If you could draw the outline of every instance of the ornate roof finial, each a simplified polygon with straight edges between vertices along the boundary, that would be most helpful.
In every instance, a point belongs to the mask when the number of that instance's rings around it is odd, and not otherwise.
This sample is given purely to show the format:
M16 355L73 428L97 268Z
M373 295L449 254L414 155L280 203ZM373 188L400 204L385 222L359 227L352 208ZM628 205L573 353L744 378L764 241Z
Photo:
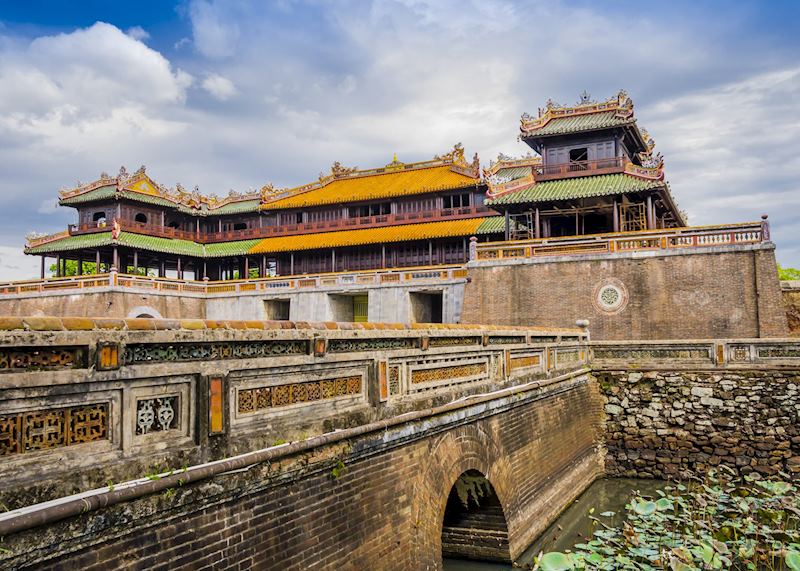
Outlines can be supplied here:
M353 173L357 170L357 167L344 167L339 161L335 161L331 167L331 174L335 176L341 176Z
M596 101L592 100L591 96L588 91L584 89L582 93L580 95L579 105L584 105L596 103Z
M393 156L392 163L397 163L398 161L397 157L397 153L395 152L394 151Z

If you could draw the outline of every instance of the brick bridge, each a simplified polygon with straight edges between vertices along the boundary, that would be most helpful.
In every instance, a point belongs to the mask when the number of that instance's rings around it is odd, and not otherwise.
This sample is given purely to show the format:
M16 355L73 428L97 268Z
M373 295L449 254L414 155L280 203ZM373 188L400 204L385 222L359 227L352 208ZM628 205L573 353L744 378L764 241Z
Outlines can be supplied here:
M1 500L13 510L0 515L0 566L12 569L146 569L441 569L442 553L514 561L572 499L603 472L673 475L720 463L763 472L800 469L797 384L800 374L800 347L796 340L764 340L588 344L585 331L489 327L86 319L8 318L0 319L0 475L4 482ZM719 417L743 415L755 427L742 436L735 422L719 423ZM754 408L740 396L755 387L770 397ZM480 505L457 500L463 490L480 491ZM661 412L668 405L684 412L675 417ZM597 372L589 368L594 350Z

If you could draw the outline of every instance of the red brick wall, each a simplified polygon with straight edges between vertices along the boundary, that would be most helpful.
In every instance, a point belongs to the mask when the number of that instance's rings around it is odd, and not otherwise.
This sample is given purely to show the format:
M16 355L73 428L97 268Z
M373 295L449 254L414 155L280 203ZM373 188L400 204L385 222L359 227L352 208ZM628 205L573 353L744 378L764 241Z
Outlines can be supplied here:
M576 319L589 319L592 339L742 338L786 336L788 332L773 248L751 249L731 247L725 251L652 257L573 257L567 260L502 265L483 262L469 269L470 282L466 287L462 318L464 323L552 326L574 326ZM628 303L616 314L601 310L596 303L598 288L606 283L622 284Z

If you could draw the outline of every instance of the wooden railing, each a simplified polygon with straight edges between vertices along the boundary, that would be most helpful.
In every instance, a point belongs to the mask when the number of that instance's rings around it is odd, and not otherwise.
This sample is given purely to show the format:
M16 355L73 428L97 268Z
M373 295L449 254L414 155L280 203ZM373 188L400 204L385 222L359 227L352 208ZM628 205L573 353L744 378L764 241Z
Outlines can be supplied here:
M671 250L722 245L753 244L769 240L769 228L765 221L730 225L691 227L634 232L589 235L585 236L550 238L482 243L473 242L473 249L470 259L485 260L567 255L598 254L621 252Z
M204 294L229 294L260 291L264 292L280 290L305 289L324 287L338 287L352 285L371 285L464 280L468 271L462 266L425 266L394 269L314 274L224 281L196 281L123 274L115 272L100 274L0 283L0 295L11 294L43 293L67 290L80 290L102 287L132 288L174 293Z
M345 218L323 221L218 232L190 231L157 225L139 223L128 220L120 220L120 230L160 237L181 239L204 243L211 243L303 234L331 231L381 227L389 225L439 221L469 218L486 215L492 211L486 206L471 206L467 207L418 212L401 213L352 218ZM103 227L87 224L81 225L70 225L68 229L70 235L76 235L110 231L110 223Z
M540 165L532 167L534 171L536 180L545 180L567 178L578 176L605 174L620 172L624 172L625 160L622 156L588 161L571 161L567 163L551 164Z

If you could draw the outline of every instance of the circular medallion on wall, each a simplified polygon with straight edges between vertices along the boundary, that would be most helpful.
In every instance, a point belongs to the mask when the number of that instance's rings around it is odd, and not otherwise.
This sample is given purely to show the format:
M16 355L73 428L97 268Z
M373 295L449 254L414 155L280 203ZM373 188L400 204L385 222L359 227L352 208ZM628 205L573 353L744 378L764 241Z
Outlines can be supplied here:
M615 314L624 310L628 302L628 292L624 285L618 280L611 278L605 280L595 287L593 294L593 304L599 310L605 313Z

